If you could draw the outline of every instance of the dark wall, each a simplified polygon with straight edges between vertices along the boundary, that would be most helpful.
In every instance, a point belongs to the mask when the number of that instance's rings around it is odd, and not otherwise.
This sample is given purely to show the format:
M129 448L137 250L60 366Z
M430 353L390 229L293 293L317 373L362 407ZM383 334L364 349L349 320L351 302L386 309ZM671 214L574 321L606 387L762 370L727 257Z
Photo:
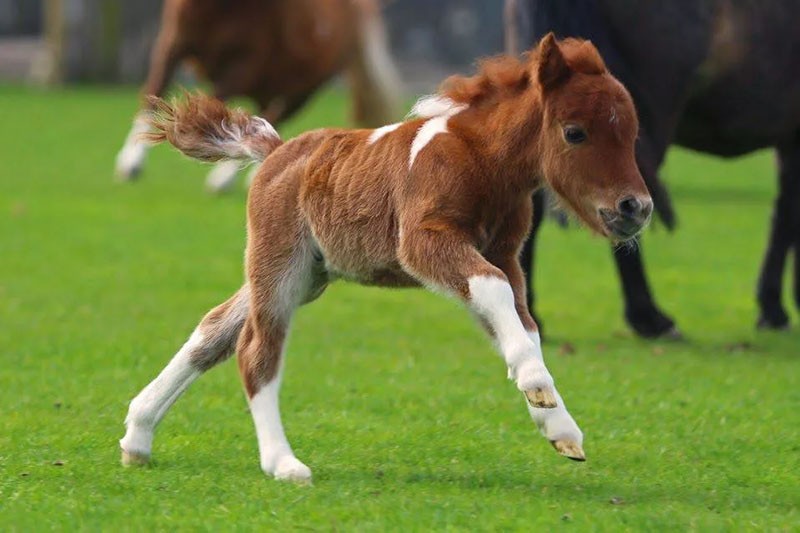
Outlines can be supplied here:
M42 20L43 0L0 0L0 36L9 36L36 35L42 33Z

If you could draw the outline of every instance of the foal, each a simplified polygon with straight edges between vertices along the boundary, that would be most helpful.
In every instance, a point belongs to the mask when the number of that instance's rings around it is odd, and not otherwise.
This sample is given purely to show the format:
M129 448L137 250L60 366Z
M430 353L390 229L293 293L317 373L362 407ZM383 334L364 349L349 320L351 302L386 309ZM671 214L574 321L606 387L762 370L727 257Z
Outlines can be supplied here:
M346 72L350 81L355 121L361 125L375 127L395 119L398 85L377 0L253 0L231 2L227 0L165 0L160 30L152 51L148 77L141 91L146 95L162 96L180 62L189 61L200 78L210 82L214 96L220 99L242 96L252 99L263 116L274 125L291 117L326 82L342 70ZM148 131L147 116L151 110L148 106L137 114L130 133L116 159L116 173L122 179L131 180L139 174L146 156L147 146L141 142L140 135ZM239 161L223 161L208 174L206 185L211 191L220 192L232 186L241 165Z
M559 43L549 34L524 62L507 56L484 61L477 76L449 78L436 96L423 99L413 109L418 118L372 130L316 130L284 143L265 120L225 108L221 102L197 95L174 107L157 100L151 141L167 140L190 157L212 162L223 159L263 161L249 192L245 285L227 301L209 312L162 373L131 402L121 446L124 465L148 461L154 430L172 403L199 375L236 352L258 439L262 470L279 479L310 480L311 470L295 457L283 431L278 406L284 344L291 315L297 307L318 297L329 282L341 277L365 284L385 286L424 286L463 300L493 337L517 387L525 396L533 421L561 455L584 461L581 431L568 412L543 361L537 327L526 308L524 279L517 256L531 219L531 192L547 185L594 231L615 240L630 240L649 220L652 204L633 157L638 124L628 92L609 74L591 42L568 39Z

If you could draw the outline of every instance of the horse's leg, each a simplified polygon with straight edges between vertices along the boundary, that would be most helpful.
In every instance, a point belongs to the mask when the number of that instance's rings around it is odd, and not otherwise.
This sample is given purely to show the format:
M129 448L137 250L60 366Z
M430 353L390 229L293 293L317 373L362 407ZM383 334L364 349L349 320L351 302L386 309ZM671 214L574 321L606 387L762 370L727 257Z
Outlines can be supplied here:
M291 237L291 228L274 226L266 231L259 231L257 220L253 225L248 251L248 275L252 289L252 301L249 314L237 345L237 350L240 372L247 395L258 441L261 468L267 474L279 479L306 482L311 480L311 470L295 457L284 432L279 411L279 394L283 365L283 350L290 319L295 308L305 302L318 296L324 286L314 274L314 261L308 237ZM263 251L270 255L266 258L249 257Z
M231 160L227 160L216 163L208 173L206 179L206 189L210 192L218 194L223 193L231 189L235 182L242 165L239 161Z
M789 325L789 318L781 302L784 270L789 249L795 247L795 298L800 307L800 290L798 286L800 272L797 266L800 246L800 147L792 145L778 148L779 170L779 193L775 203L768 246L759 279L757 292L760 311L760 316L757 324L759 328L784 329Z
M677 339L682 336L672 319L658 308L655 302L645 273L640 244L637 248L613 247L612 251L620 279L624 302L624 315L627 323L639 336L647 338L663 337ZM658 169L664 157L668 144L669 135L659 135L660 141L654 139L651 131L664 131L664 124L654 117L649 117L649 128L642 127L637 145L636 160L640 171L655 203L655 210L667 227L673 228L675 218L668 192L658 174Z
M151 53L150 64L147 78L142 89L144 95L162 96L167 87L174 72L184 55L184 51L178 41L178 34L177 23L171 13L166 10L162 19L162 25ZM151 109L147 106L138 112L134 118L132 127L122 148L116 157L116 175L123 180L132 180L138 176L144 163L149 146L139 138L150 129L146 120Z
M613 247L613 254L621 281L625 304L625 319L631 327L640 337L653 338L661 337L679 339L681 335L673 320L666 315L655 305L648 281L646 277L641 250L641 239L635 248L621 247Z
M527 405L530 415L543 435L549 440L558 453L574 460L586 460L582 447L583 435L577 424L571 416L557 390L553 388L557 405L552 409L537 407L534 402L529 401ZM511 254L497 258L492 262L497 265L507 277L512 288L516 311L530 338L538 347L541 343L540 335L537 331L536 323L528 311L525 301L525 277L519 261Z
M353 105L353 118L356 124L365 127L378 127L397 120L400 97L400 79L390 53L383 21L381 16L379 3L374 0L359 0L353 4L357 11L358 32L356 48L347 67L348 77Z
M527 399L531 415L539 426L558 448L559 452L575 459L583 460L582 435L569 414L555 387L552 378L544 363L536 325L528 313L524 297L524 278L516 256L507 261L508 274L487 261L459 232L439 229L434 231L410 230L403 234L400 245L400 259L404 268L426 286L457 296L468 305L492 334L507 365L509 378L514 380Z
M533 196L533 212L531 229L526 239L523 244L520 255L520 261L524 277L527 282L526 300L528 309L538 326L540 335L543 336L542 328L542 324L535 311L534 305L535 299L534 279L535 277L535 252L537 236L543 220L545 211L545 191L541 189L535 192Z
M208 313L199 324L189 339L157 377L131 401L125 422L127 430L125 435L120 441L122 452L122 461L125 465L145 463L149 460L154 432L157 426L170 407L190 384L204 372L230 356L247 315L249 295L248 288L246 284L231 298Z

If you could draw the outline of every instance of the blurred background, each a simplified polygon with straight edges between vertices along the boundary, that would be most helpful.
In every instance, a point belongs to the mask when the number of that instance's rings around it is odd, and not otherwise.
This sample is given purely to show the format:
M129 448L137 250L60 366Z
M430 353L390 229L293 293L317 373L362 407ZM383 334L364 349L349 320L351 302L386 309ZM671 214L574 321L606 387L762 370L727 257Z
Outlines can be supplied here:
M32 81L38 83L139 83L146 77L150 50L158 31L162 0L0 0L0 81ZM384 17L393 54L409 90L416 92L428 91L452 70L465 70L479 56L501 52L503 44L502 9L499 0L396 0L385 3Z

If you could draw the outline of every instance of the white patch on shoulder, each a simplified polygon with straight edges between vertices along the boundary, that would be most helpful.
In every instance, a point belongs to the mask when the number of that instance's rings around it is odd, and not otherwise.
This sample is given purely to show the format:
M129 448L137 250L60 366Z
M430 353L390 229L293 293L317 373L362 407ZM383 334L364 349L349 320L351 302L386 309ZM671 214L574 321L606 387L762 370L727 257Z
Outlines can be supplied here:
M467 108L467 104L458 104L449 98L436 95L429 95L420 98L414 105L406 118L418 117L419 118L432 118L442 116L451 116Z
M369 136L367 140L367 144L369 145L373 144L387 134L395 130L400 127L404 123L399 122L393 124L387 125L373 130L373 132Z
M413 165L415 160L420 151L438 134L448 132L447 125L449 118L466 109L469 105L463 104L458 104L448 98L435 95L420 98L409 113L409 117L413 116L430 119L419 128L412 143L409 158L409 170Z
M412 167L419 152L438 134L448 132L447 126L448 116L439 116L429 120L422 125L418 131L411 145L409 160L409 169Z

